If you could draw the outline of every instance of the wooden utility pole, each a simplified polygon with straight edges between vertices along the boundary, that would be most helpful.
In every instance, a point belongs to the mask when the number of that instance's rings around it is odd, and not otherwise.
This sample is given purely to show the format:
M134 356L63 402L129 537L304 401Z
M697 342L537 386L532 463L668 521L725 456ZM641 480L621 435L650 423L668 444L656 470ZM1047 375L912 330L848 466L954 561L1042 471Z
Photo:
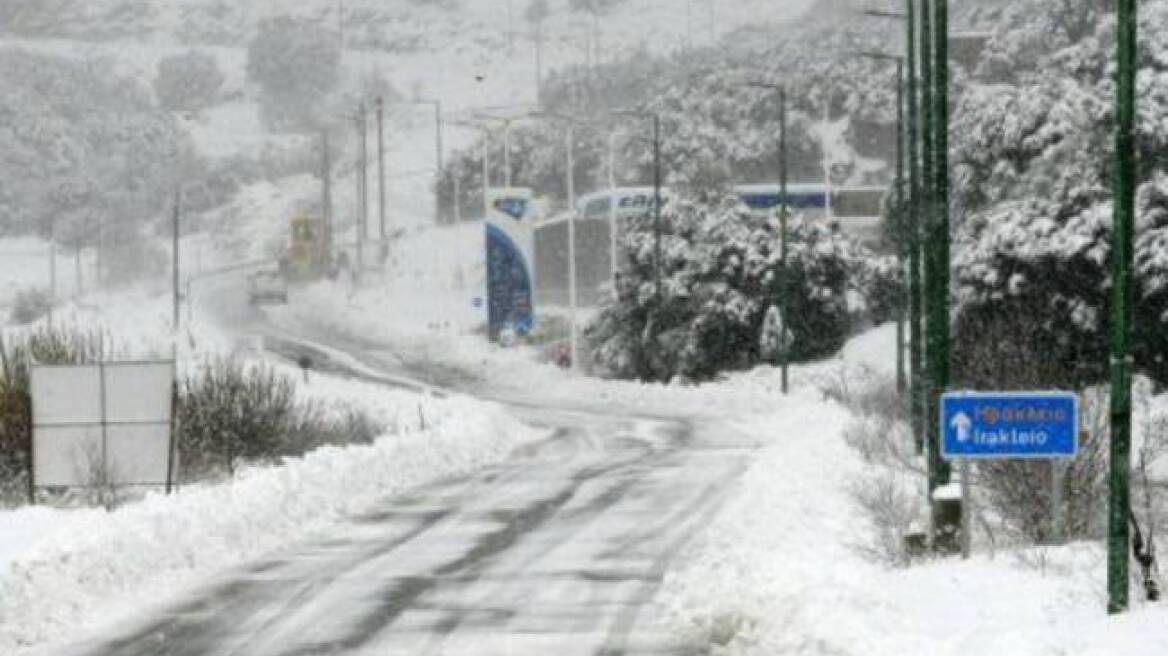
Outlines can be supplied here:
M788 243L787 234L789 207L788 192L788 151L787 128L787 100L785 87L781 86L778 88L779 100L779 189L781 198L780 211L780 262L782 273L780 284L781 295L780 300L780 329L779 342L782 355L781 370L781 390L784 395L789 394L789 372L790 350L787 344L789 313L790 306L788 296Z

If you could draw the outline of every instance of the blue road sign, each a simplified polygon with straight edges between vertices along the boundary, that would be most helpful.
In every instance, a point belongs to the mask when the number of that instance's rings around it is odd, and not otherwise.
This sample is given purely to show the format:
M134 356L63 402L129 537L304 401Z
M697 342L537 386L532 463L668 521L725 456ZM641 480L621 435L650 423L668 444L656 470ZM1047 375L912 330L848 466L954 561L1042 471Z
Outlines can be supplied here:
M947 459L962 458L997 459L1032 458L1071 458L1077 453L1078 401L1075 394L1063 392L956 392L944 394L941 400L941 414L942 456Z

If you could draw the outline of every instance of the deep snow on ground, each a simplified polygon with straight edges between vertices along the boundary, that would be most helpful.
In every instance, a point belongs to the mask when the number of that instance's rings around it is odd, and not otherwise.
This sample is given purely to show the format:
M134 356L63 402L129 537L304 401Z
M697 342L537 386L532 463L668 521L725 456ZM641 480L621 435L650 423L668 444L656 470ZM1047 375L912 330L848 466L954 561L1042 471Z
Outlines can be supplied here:
M740 420L735 426L765 443L722 512L688 548L666 580L660 601L667 606L679 630L729 645L726 654L851 654L867 656L914 654L984 655L989 654L1159 654L1168 635L1162 609L1150 609L1123 620L1107 620L1104 614L1103 574L1105 565L1101 545L1081 543L1059 548L1034 548L977 554L971 561L948 560L891 570L864 559L855 547L864 541L865 521L847 496L848 485L857 478L861 463L842 441L841 432L849 419L847 411L806 391L777 406L776 413Z
M329 527L409 488L449 476L467 473L508 458L516 448L544 434L520 423L495 406L463 397L441 399L314 375L307 394L327 402L359 405L388 427L388 433L369 446L326 447L274 467L255 466L238 473L234 480L190 486L169 497L158 493L114 511L26 509L0 513L0 653L13 654L30 646L43 647L78 637L79 633L203 581L216 573L328 531Z
M476 334L485 317L473 300L482 297L482 225L416 230L431 214L426 167L433 167L433 126L412 115L390 131L391 169L411 175L390 182L390 224L412 232L395 247L396 262L385 275L371 273L357 291L346 280L293 290L293 306L269 313L278 324L335 330L394 343L420 360L451 364L481 389L546 402L574 401L735 420L733 427L761 441L759 457L731 493L727 506L675 562L660 598L680 631L695 632L737 654L1011 654L1135 655L1161 653L1168 639L1164 610L1149 607L1115 620L1103 617L1102 551L1097 544L981 553L969 562L944 561L893 571L863 560L851 546L862 539L863 522L845 495L859 465L841 439L848 412L823 400L817 386L839 380L860 384L868 373L891 374L895 331L887 325L853 339L837 358L793 368L794 396L779 398L777 369L762 367L695 388L597 380L547 365L540 347L499 348ZM221 571L327 529L340 518L412 485L498 461L535 434L489 405L463 399L445 401L316 377L304 392L370 407L398 432L370 446L323 450L279 467L249 469L230 483L198 485L170 498L156 496L115 511L30 508L0 513L0 651L56 641ZM529 42L510 55L482 49L481 34L499 39L503 5L473 2L477 29L458 35L457 47L397 56L359 50L345 54L350 78L372 69L384 71L401 91L443 98L448 109L530 102L534 97ZM317 179L303 176L251 185L216 218L222 229L184 243L184 273L194 273L227 262L267 256L282 239L288 217L317 194ZM57 312L63 320L104 326L138 355L164 354L171 348L169 294L162 283L78 299ZM241 96L188 123L196 141L209 158L253 153L287 139L263 134L243 80L243 49L214 48L228 77L227 92ZM684 26L683 0L644 0L606 23L601 43L633 49L643 41L678 44L688 31L701 43L705 2L694 0L697 25ZM118 56L125 70L148 86L159 58L188 49L157 43L15 42L61 54ZM17 288L47 284L44 241L0 240L0 319ZM180 330L179 354L184 363L231 352L231 337L199 318ZM583 19L563 14L549 23L549 66L585 59ZM745 1L717 7L720 31L774 13L774 2ZM351 225L353 180L338 165L337 210L343 225ZM61 298L72 297L72 257L59 257ZM475 133L450 127L447 145L465 144ZM414 423L419 406L434 424L423 434ZM654 18L669 8L672 20Z
M977 554L969 561L937 561L894 570L866 559L859 546L870 541L866 521L848 496L848 487L861 476L861 460L843 441L843 429L853 418L845 408L825 400L820 388L890 384L895 370L895 325L885 325L857 336L833 359L792 367L793 395L780 396L777 368L761 367L700 386L669 386L598 380L551 366L536 347L499 348L474 333L484 318L468 301L476 291L444 283L446 275L400 285L374 277L358 290L330 284L308 290L280 319L294 325L315 325L372 339L408 343L419 359L456 366L475 379L483 392L553 403L587 402L594 405L713 418L763 444L749 471L734 487L727 505L674 564L659 598L680 631L712 643L730 642L727 654L851 654L873 656L934 653L967 656L990 654L1157 654L1168 641L1163 609L1149 606L1117 620L1104 616L1104 555L1101 543L1077 543L1062 547L1007 547ZM469 235L446 235L448 244L470 241ZM430 317L446 317L450 322L435 324Z

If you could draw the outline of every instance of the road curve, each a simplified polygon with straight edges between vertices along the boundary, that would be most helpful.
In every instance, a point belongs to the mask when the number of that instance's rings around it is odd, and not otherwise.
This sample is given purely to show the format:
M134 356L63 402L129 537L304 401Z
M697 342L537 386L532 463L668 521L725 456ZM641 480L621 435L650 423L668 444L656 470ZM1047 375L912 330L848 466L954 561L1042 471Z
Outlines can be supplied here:
M521 450L508 462L467 477L440 482L385 501L363 516L354 517L326 539L307 542L235 571L166 604L160 610L65 651L61 656L86 656L535 655L689 654L698 652L665 626L653 601L671 558L719 506L722 494L743 469L752 446L686 420L607 415L602 412L516 404L511 410L528 422L552 428L552 437ZM390 385L407 384L412 372L386 370L384 361L355 350L345 351L364 365L359 370L318 350L313 354L324 369ZM299 334L272 341L278 349L312 348Z

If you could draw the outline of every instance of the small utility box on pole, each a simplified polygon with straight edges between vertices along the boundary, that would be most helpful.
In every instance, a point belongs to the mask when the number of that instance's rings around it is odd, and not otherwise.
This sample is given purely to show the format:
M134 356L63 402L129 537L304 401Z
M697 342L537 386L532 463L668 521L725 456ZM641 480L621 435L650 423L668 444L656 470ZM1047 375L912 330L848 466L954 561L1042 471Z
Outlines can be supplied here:
M1039 391L1035 392L957 392L944 394L941 399L940 417L941 455L946 460L958 460L961 471L962 497L965 502L962 514L961 546L963 555L969 557L970 545L969 466L970 460L1005 459L1048 459L1057 467L1058 461L1075 457L1078 447L1078 396L1069 392ZM1058 499L1057 490L1052 490L1051 499ZM1056 516L1060 509L1052 507L1052 511Z

